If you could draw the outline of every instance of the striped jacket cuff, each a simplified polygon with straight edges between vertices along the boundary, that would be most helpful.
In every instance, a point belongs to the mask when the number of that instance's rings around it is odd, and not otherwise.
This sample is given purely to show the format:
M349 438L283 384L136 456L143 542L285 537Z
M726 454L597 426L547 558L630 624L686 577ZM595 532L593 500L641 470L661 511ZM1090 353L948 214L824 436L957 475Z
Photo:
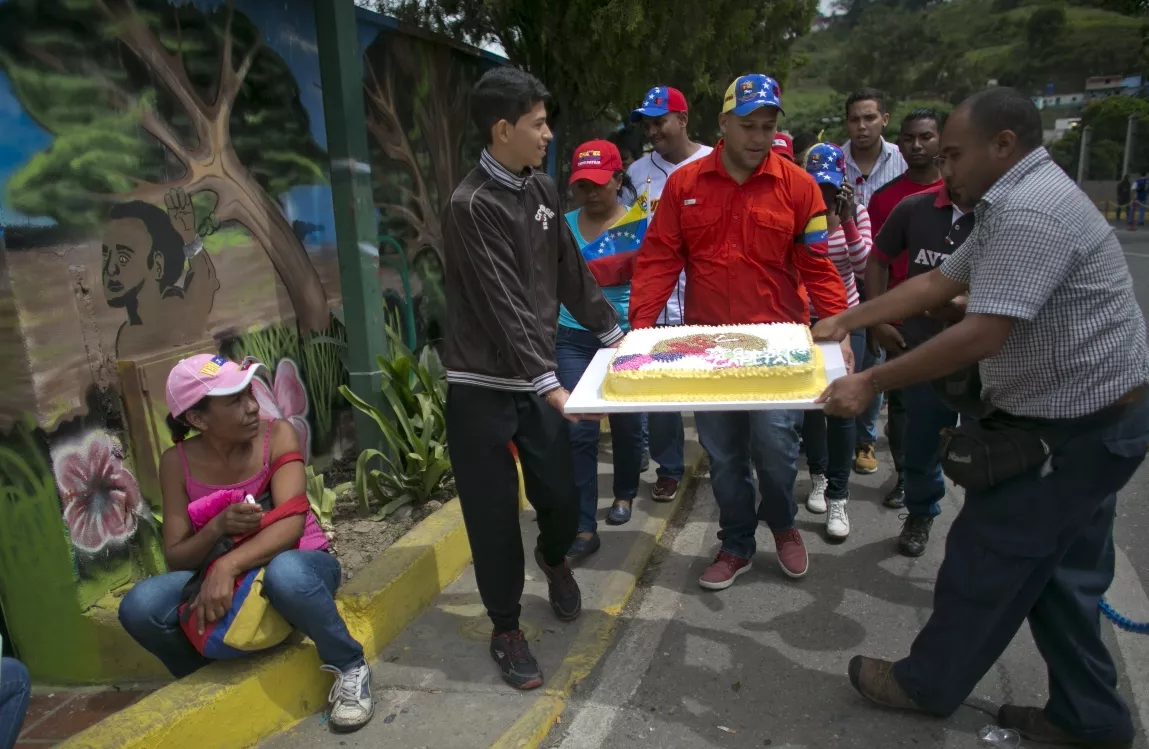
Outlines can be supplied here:
M625 334L619 326L615 325L612 329L598 336L604 346L612 346L623 338Z
M561 385L554 371L549 371L533 379L532 384L537 394L542 396L562 386Z

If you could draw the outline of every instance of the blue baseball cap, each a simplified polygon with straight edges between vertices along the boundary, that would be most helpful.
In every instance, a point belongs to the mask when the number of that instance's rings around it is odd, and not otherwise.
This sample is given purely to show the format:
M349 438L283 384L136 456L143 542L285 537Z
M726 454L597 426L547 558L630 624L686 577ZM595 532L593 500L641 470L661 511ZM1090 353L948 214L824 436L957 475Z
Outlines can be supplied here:
M783 115L780 87L776 80L769 76L761 74L749 74L737 78L728 88L725 94L722 112L743 116L747 115L759 108L766 106L777 108Z
M660 117L672 112L688 112L685 96L677 89L664 86L657 86L649 90L641 107L632 111L630 118L632 122L639 122L644 116L651 117Z
M829 143L820 143L811 147L808 153L805 166L807 172L811 174L818 185L829 184L837 189L841 188L845 175L845 159L843 151L836 145Z

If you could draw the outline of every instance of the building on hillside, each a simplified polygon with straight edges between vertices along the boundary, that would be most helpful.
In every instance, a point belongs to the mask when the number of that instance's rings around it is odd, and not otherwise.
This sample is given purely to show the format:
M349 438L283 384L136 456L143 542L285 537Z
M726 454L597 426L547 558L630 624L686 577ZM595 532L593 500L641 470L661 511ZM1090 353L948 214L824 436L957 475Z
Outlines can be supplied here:
M1046 128L1043 132L1043 144L1048 145L1058 140L1063 137L1069 132L1079 127L1081 122L1081 117L1068 117L1056 119L1052 128Z
M1054 108L1062 108L1079 107L1083 106L1086 100L1086 95L1084 92L1072 93L1064 93L1058 94L1050 92L1043 95L1032 96L1032 100L1039 110Z
M1114 95L1139 96L1144 90L1142 75L1108 75L1087 78L1085 84L1085 96L1087 101L1094 101Z

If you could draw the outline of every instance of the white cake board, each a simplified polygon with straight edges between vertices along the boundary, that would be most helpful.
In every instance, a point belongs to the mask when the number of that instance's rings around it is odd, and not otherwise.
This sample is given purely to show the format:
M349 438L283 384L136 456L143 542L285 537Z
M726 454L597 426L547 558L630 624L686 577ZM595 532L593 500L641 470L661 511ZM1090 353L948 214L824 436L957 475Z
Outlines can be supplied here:
M672 401L618 401L605 399L602 394L602 384L615 351L611 349L603 349L598 351L566 403L566 412L572 414L592 414L674 412L821 409L823 405L814 403L814 399L794 400ZM840 345L836 343L816 343L822 350L828 383L846 374L846 368Z

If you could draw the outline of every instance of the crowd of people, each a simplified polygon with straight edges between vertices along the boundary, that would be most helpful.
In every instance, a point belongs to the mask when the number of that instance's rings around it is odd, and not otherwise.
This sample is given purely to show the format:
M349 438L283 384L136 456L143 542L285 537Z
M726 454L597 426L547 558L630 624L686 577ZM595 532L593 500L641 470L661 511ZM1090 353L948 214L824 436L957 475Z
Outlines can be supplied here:
M526 558L520 535L517 456L539 531L532 557L545 575L553 614L566 623L580 616L583 598L572 567L597 552L599 417L567 413L567 399L599 350L616 346L628 330L657 326L810 323L815 340L839 345L848 373L830 383L813 410L704 411L693 414L719 511L718 550L698 580L705 590L726 590L753 565L759 523L768 526L781 574L801 579L812 565L796 520L800 451L810 476L803 505L825 519L825 536L839 542L849 537L850 474L878 471L878 416L884 402L894 479L882 502L906 513L896 548L910 558L924 554L950 476L966 493L948 536L931 616L901 661L853 657L847 675L857 692L880 706L943 716L955 712L1027 620L1049 673L1050 697L1044 708L1002 705L997 722L1037 741L1088 747L1131 747L1135 730L1100 630L1098 604L1114 575L1113 525L1117 495L1149 451L1149 346L1121 248L1108 222L1043 149L1041 117L1027 95L999 86L970 96L945 122L932 109L910 111L888 141L889 111L881 92L863 89L846 100L847 144L795 140L781 130L781 86L767 74L742 75L726 91L714 147L691 140L687 100L677 89L655 85L631 115L653 148L648 154L624 132L574 149L569 184L574 210L541 167L551 142L544 85L509 65L486 72L471 94L471 115L488 142L478 164L455 190L443 214L448 320L442 355L449 385L446 414L449 450L480 596L493 625L489 650L507 684L526 691L545 679L519 627ZM284 422L264 421L250 386L261 364L202 354L177 363L165 389L174 446L162 455L163 545L169 572L140 582L123 598L118 615L126 631L178 677L271 643L243 640L236 613L246 593L314 642L324 670L333 674L328 721L335 731L356 731L374 715L370 668L334 604L341 570L306 503L303 461L295 431ZM618 526L630 522L646 461L658 464L650 501L672 501L685 474L683 414L612 414L613 500L604 521ZM14 740L28 695L27 672L14 660L0 664L0 747Z
M925 552L948 475L966 491L937 580L934 612L905 657L897 663L856 655L847 676L859 694L884 707L947 716L961 704L1027 619L1049 671L1051 698L1043 708L1002 705L997 721L1033 740L1090 747L1130 747L1134 729L1101 635L1098 602L1113 576L1112 529L1116 496L1149 450L1149 357L1145 328L1119 244L1107 222L1043 149L1041 118L1028 96L1009 88L992 87L963 101L946 122L931 109L906 114L892 143L884 137L891 116L880 92L861 90L846 101L847 144L801 143L779 131L784 113L780 85L764 73L740 76L727 89L714 147L691 141L686 97L671 87L656 85L633 112L653 150L644 156L626 132L574 148L569 191L577 207L560 217L564 194L540 168L551 141L544 85L527 73L507 66L485 73L472 93L472 116L488 142L479 164L454 193L443 215L450 323L446 343L449 445L481 597L494 626L489 650L507 683L524 690L541 686L544 677L518 625L525 573L517 513L516 470L507 443L516 445L528 497L539 515L535 560L547 578L551 608L562 622L579 616L582 596L571 565L598 551L596 457L600 416L568 414L567 398L598 350L616 346L630 328L787 322L811 324L815 340L838 343L848 370L818 398L822 411L762 410L693 414L719 510L718 552L698 580L703 588L722 591L752 567L759 522L769 527L781 573L799 579L811 570L794 499L803 443L811 476L805 507L826 517L825 534L833 540L849 537L850 472L875 473L878 412L888 404L887 436L896 477L883 503L907 511L896 548L911 558ZM637 500L645 451L660 470L651 500L671 498L681 475L681 415L610 415L615 495L605 521L626 524Z

